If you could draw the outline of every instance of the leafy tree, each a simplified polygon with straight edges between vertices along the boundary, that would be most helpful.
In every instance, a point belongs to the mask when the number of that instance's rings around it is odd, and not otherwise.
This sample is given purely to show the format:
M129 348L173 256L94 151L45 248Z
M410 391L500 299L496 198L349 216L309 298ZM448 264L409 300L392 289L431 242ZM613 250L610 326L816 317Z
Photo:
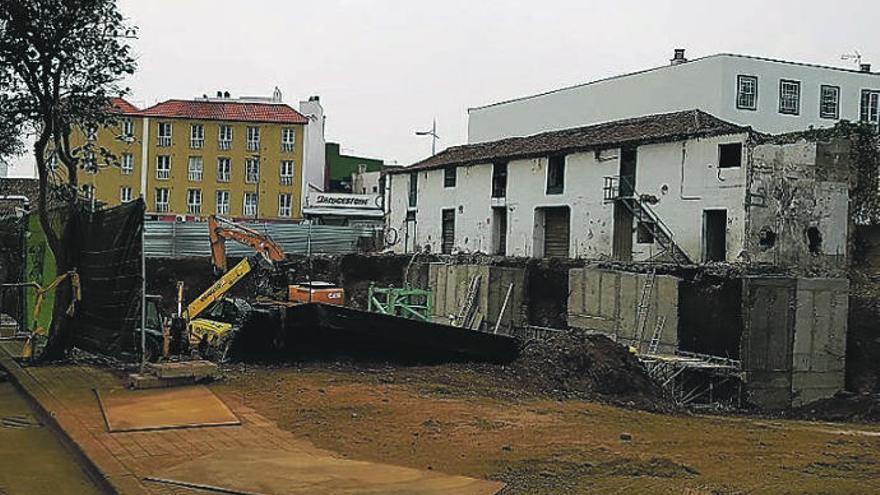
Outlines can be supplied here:
M114 0L1 0L0 5L0 129L0 153L8 154L21 147L21 130L28 127L36 133L33 151L39 182L38 215L59 274L73 269L78 258L77 248L72 241L73 221L52 222L49 210L55 206L68 215L77 207L79 171L94 165L92 144L72 148L70 136L73 129L112 124L113 112L107 112L111 97L123 95L129 91L121 85L124 78L134 72L136 64L127 41L136 33L119 11ZM60 357L67 346L68 321L65 312L73 297L68 283L57 288L48 343L44 356L48 358ZM54 162L62 172L54 174Z

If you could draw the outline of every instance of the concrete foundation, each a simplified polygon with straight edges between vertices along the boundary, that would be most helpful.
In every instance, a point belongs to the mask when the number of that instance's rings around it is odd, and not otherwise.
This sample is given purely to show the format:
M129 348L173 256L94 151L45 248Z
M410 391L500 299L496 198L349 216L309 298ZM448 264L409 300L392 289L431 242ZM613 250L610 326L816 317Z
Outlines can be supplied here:
M679 303L679 278L658 274L647 302L647 319L642 330L638 316L638 308L645 284L651 275L593 268L570 269L569 275L568 326L604 334L617 341L641 349L646 349L657 326L659 320L665 317L658 352L665 353L674 352L678 345Z
M744 327L741 349L743 368L750 402L765 408L784 408L801 405L823 398L829 397L844 389L845 371L845 358L849 281L844 279L767 278L749 277L743 280L743 315Z
M443 321L448 321L449 315L456 315L464 302L473 276L481 276L478 299L477 320L482 319L488 329L492 329L496 324L509 287L513 284L513 289L502 319L499 332L506 332L511 328L524 326L523 305L525 294L525 270L521 268L512 268L484 265L453 265L441 263L429 263L427 275L427 288L433 290L435 303L434 316Z

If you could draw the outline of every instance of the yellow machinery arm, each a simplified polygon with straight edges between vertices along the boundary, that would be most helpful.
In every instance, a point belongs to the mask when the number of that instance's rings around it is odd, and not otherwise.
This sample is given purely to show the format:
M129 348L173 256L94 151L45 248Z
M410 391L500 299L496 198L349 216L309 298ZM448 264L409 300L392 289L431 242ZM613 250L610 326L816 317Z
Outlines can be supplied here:
M199 314L216 301L221 298L238 282L250 272L252 268L249 259L245 258L220 278L187 306L185 318L189 320L196 318Z
M225 241L231 239L248 246L271 262L283 261L285 257L283 250L268 237L255 231L239 225L225 218L212 215L208 218L208 223L212 254L212 263L215 269L224 274L227 268Z

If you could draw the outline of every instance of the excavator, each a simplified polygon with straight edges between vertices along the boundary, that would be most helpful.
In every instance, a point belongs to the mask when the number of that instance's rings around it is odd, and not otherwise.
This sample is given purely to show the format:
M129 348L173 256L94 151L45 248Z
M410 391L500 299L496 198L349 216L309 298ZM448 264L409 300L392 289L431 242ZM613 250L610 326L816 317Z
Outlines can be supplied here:
M181 316L187 324L190 345L197 345L203 354L215 354L222 359L228 350L236 326L249 309L247 303L242 300L225 300L224 295L246 276L253 271L261 268L261 262L273 268L285 259L284 251L267 236L253 230L237 224L225 218L212 215L208 219L209 234L214 272L221 277L205 291L187 305L186 309ZM226 240L233 240L250 247L257 253L253 256L244 258L232 268L227 270ZM182 290L178 290L179 302L182 298ZM258 284L268 277L261 276Z

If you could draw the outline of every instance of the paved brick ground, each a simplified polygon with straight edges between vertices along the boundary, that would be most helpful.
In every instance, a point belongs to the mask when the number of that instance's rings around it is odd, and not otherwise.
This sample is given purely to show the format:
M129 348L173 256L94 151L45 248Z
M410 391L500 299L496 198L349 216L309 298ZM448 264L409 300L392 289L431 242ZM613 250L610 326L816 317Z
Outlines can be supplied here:
M233 396L224 396L223 400L241 420L241 426L231 426L128 433L108 433L93 389L122 388L122 380L111 373L94 367L69 365L30 367L21 368L9 357L18 353L19 343L1 342L0 347L0 365L8 369L19 383L58 424L115 491L129 495L192 495L194 491L142 481L145 476L153 475L166 468L215 451L236 448L257 447L331 455L281 429Z

